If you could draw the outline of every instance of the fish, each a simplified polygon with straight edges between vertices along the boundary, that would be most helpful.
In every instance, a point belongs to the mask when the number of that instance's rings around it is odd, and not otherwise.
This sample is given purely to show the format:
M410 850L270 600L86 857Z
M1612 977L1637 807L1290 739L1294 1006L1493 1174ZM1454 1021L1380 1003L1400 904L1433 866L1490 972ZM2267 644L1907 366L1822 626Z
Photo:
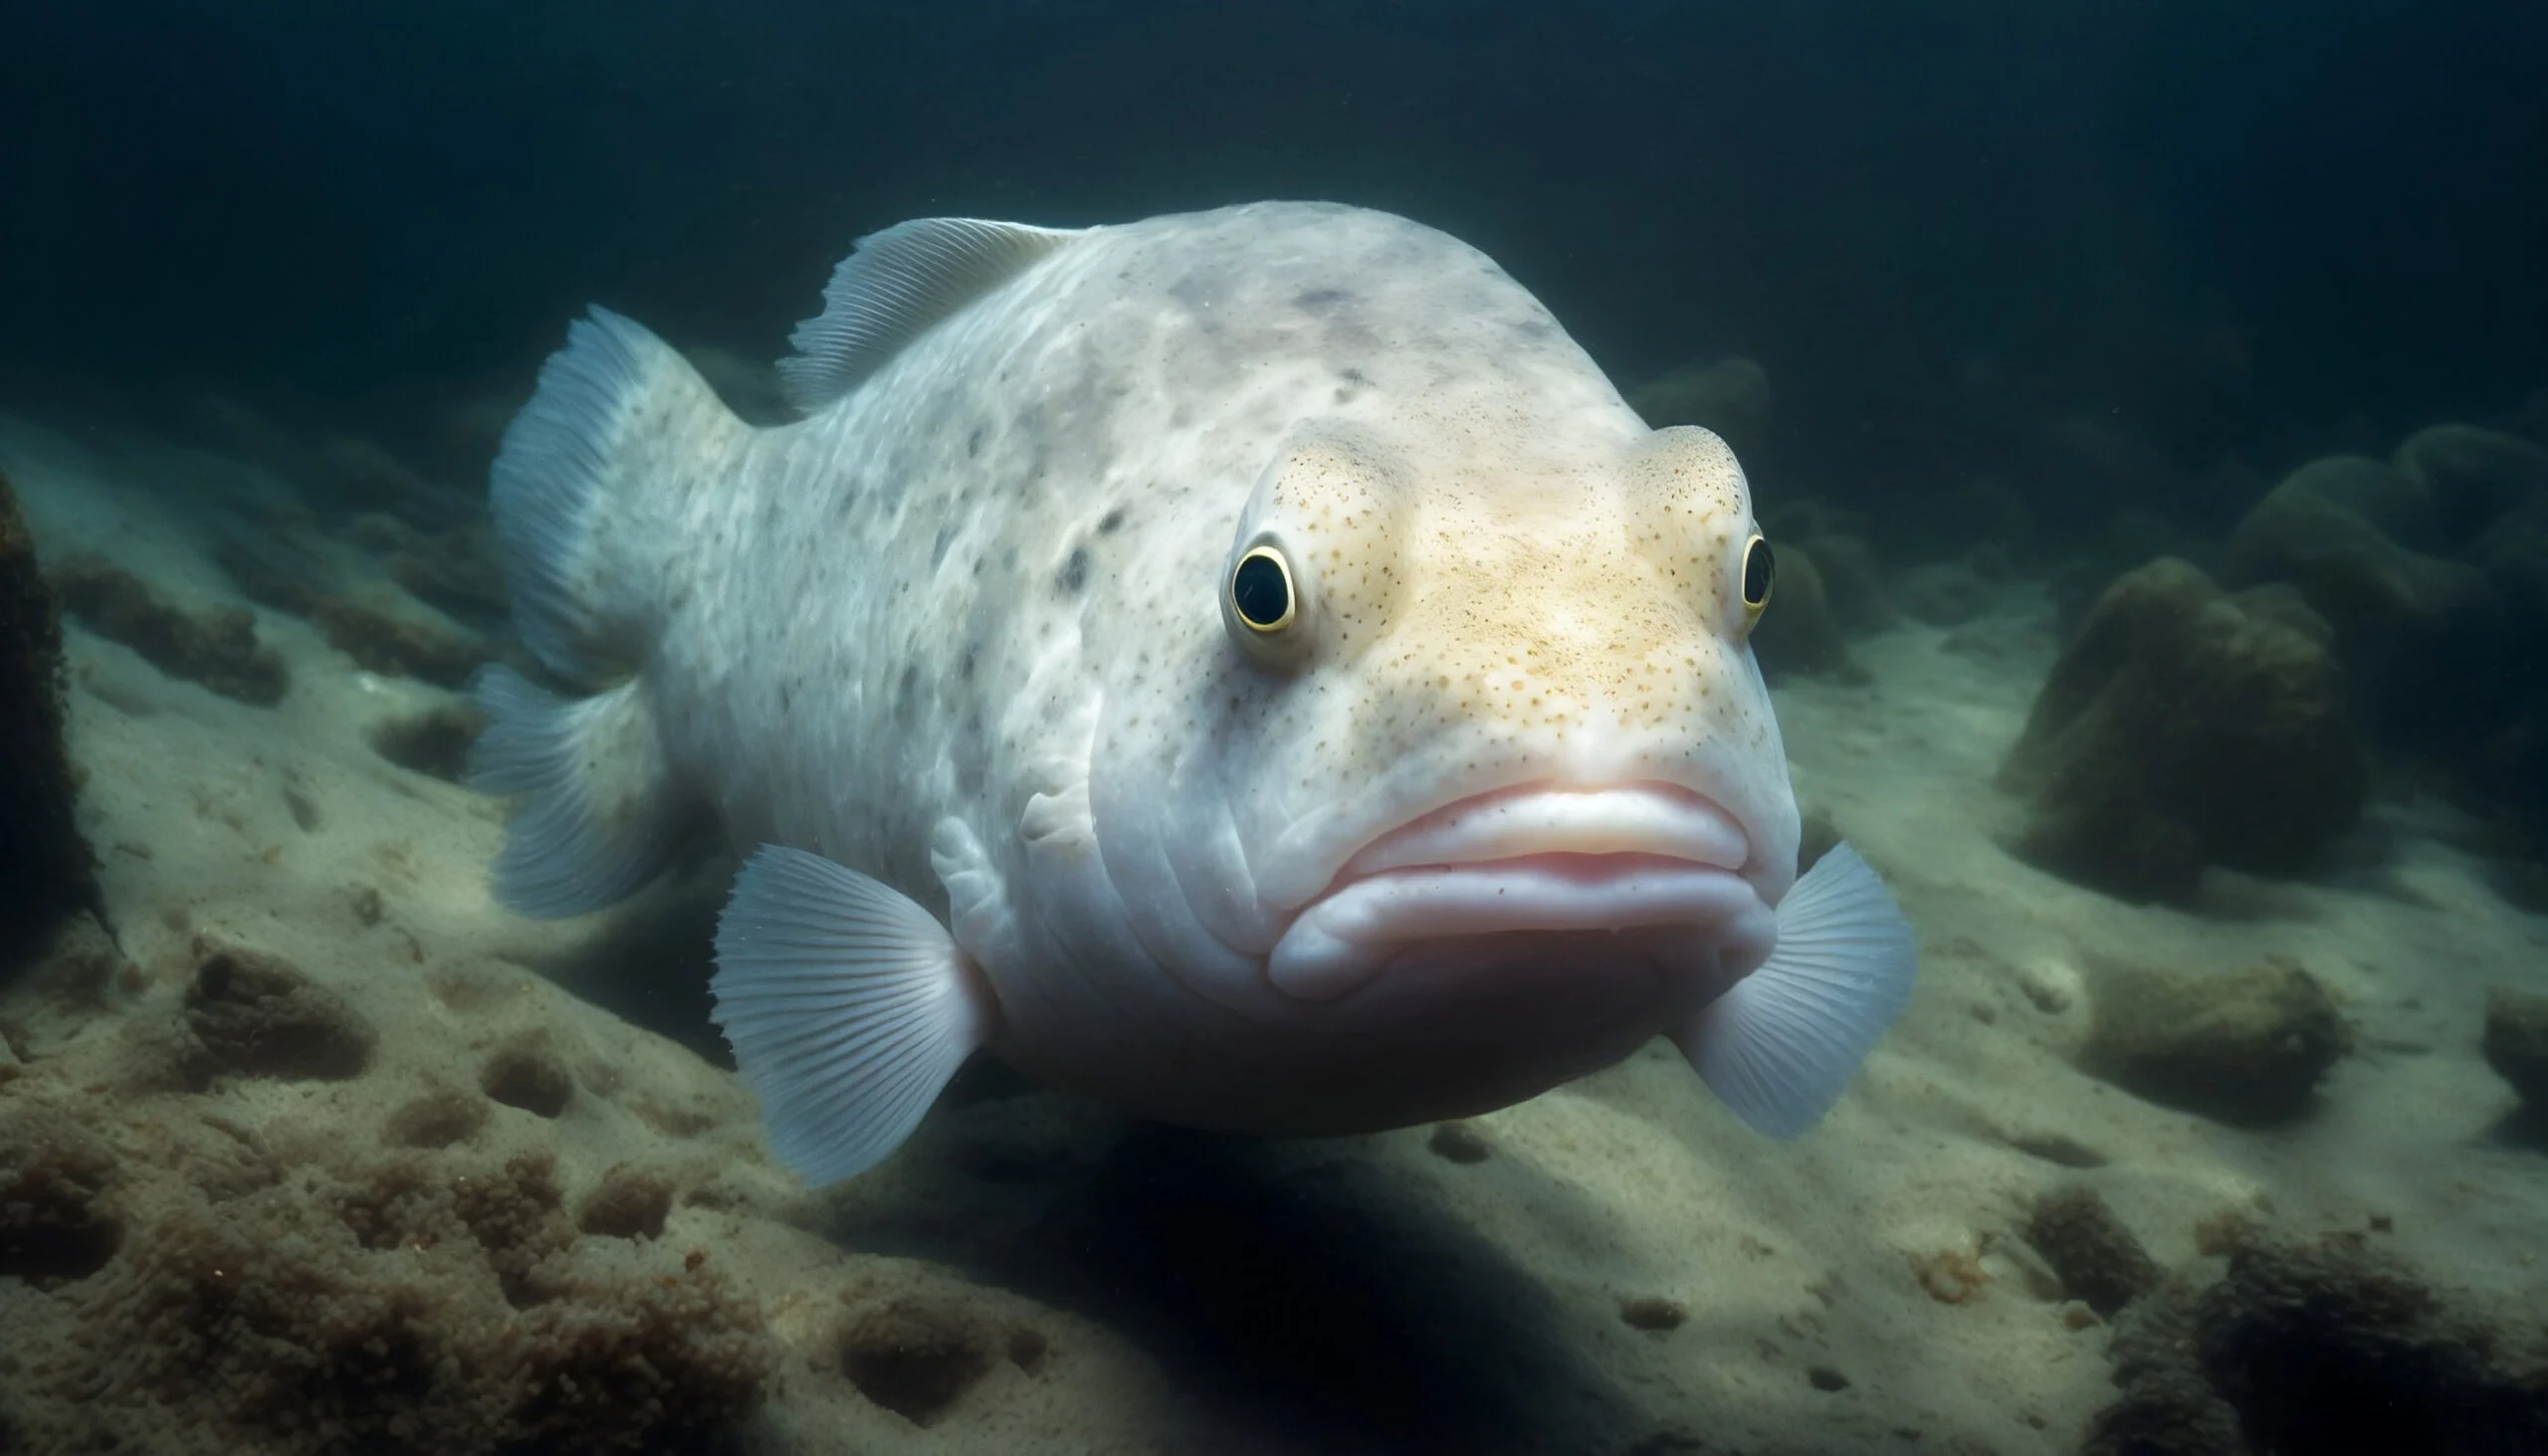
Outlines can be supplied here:
M491 890L517 914L571 918L636 895L720 826L741 865L716 930L713 1007L778 1156L816 1186L856 1176L902 1146L959 1067L985 1052L1048 1087L1170 1125L1275 1138L1356 1135L1487 1112L1530 1099L1668 1037L1742 1123L1790 1139L1820 1120L1909 997L1918 959L1911 928L1879 876L1844 844L1799 875L1800 820L1777 719L1749 640L1777 579L1741 464L1704 428L1649 429L1546 307L1483 253L1415 220L1336 203L1264 202L1069 230L961 217L910 220L858 240L778 369L796 421L746 425L669 343L599 306L575 321L503 438L489 490L518 631L537 671L489 670L468 782L512 799Z

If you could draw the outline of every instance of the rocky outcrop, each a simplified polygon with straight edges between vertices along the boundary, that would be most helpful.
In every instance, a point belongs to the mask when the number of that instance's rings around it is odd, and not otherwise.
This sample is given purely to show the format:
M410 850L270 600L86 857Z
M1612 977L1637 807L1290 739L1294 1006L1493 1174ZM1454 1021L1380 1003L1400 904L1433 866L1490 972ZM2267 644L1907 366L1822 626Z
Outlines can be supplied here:
M2002 783L2019 796L2026 811L2012 848L2058 873L2136 900L2189 895L2207 864L2267 873L2294 871L2358 820L2369 782L2365 751L2348 716L2343 682L2326 625L2287 589L2226 594L2189 562L2162 557L2114 582L2055 664L2003 770Z
M0 972L15 964L62 914L95 904L92 854L75 824L76 779L63 745L62 641L55 600L38 570L33 545L5 477L0 477Z
M2160 967L2110 966L2096 978L2094 1023L2080 1059L2087 1070L2140 1097L2231 1125L2257 1127L2289 1121L2308 1111L2322 1078L2352 1048L2352 1030L2323 987L2303 967L2284 957L2269 957L2233 970L2198 973Z
M2340 1235L2311 1245L2248 1240L2231 1252L2225 1277L2205 1287L2183 1282L2164 1300L2140 1302L2113 1347L2120 1397L2095 1418L2081 1456L2245 1456L2249 1453L2440 1452L2512 1454L2548 1449L2548 1367L2542 1367L2537 1328L2512 1336L2427 1284L2400 1262L2368 1253Z

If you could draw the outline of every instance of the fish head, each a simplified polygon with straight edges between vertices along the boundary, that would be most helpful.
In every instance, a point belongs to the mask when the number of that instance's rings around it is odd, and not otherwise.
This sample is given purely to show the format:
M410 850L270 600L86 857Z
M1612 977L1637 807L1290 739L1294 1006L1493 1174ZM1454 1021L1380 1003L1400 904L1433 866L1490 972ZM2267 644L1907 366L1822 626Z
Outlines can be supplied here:
M1489 1061L1543 1025L1582 1021L1580 1065L1547 1067L1522 1094L1612 1059L1760 964L1777 940L1775 908L1795 878L1800 829L1779 728L1748 639L1770 596L1772 563L1740 465L1722 439L1698 427L1650 431L1605 420L1604 428L1550 431L1392 428L1355 419L1307 421L1285 438L1238 516L1212 588L1219 612L1194 702L1137 779L1119 779L1097 827L1118 836L1107 856L1148 885L1119 884L1157 946L1210 939L1212 953L1164 956L1224 1003L1341 1028L1450 1024L1463 1013Z

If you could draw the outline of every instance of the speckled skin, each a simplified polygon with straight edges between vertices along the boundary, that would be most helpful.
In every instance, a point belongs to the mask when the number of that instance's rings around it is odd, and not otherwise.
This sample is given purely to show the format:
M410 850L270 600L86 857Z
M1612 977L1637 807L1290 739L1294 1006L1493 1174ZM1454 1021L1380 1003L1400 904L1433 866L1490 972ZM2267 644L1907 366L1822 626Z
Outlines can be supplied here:
M1534 960L1395 974L1332 1003L1293 1000L1265 980L1265 950L1357 848L1432 807L1504 784L1673 781L1724 805L1752 841L1745 877L1773 905L1792 882L1799 830L1776 722L1749 649L1736 577L1753 519L1741 470L1704 430L1648 431L1547 311L1481 253L1410 221L1337 205L1263 204L1091 230L906 347L850 395L792 427L706 432L692 487L649 525L658 630L639 679L678 778L719 810L739 844L794 844L875 876L943 915L998 999L993 1050L1036 1075L1175 1122L1274 1133L1348 1132L1496 1107L1619 1058L1712 988L1670 984L1643 960L1557 936ZM1291 645L1267 651L1225 618L1227 573L1243 548L1267 539L1289 552L1305 607Z

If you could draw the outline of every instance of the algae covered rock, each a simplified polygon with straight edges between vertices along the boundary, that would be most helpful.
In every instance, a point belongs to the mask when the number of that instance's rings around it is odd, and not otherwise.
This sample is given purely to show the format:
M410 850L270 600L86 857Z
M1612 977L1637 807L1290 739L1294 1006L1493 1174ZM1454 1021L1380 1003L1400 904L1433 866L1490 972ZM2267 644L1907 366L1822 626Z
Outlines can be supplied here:
M2229 972L2195 973L2155 967L2108 966L2095 983L2095 1018L2080 1060L2088 1070L2148 1100L2243 1127L2285 1122L2306 1111L2322 1078L2352 1047L2351 1028L2317 980L2295 962L2276 955Z
M479 1453L723 1450L765 1396L779 1353L758 1307L712 1252L579 1234L566 1219L546 1161L348 1156L335 1165L286 1167L234 1143L240 1175L218 1188L168 1181L158 1167L119 1167L106 1141L68 1126L34 1127L25 1113L0 1128L0 1195L18 1212L21 1275L51 1278L54 1298L17 1309L42 1323L42 1337L15 1351L0 1404L24 1426L27 1449L276 1456L320 1452Z
M199 683L209 690L254 706L270 707L282 700L291 682L285 662L259 639L253 612L231 604L193 613L169 602L131 572L92 555L66 561L53 580L65 608L101 635L123 644L164 673Z
M2161 1272L2139 1241L2093 1188L2076 1184L2040 1199L2031 1210L2022 1234L2044 1258L2067 1296L2084 1302L2099 1315L2110 1317L2160 1282Z
M2422 488L2444 538L2454 543L2469 540L2497 518L2548 492L2548 449L2517 436L2463 424L2441 424L2422 429L2402 443L2395 455L2396 468Z
M2188 895L2207 863L2265 873L2294 871L2358 820L2369 783L2365 751L2349 719L2339 667L2312 612L2283 592L2225 594L2189 562L2162 557L2114 582L2053 668L2000 776L2028 811L2015 843L2018 853L2082 882L2139 900Z
M2410 757L2423 780L2542 847L2548 842L2548 687L2530 667L2548 653L2548 448L2514 434L2463 424L2438 424L2408 437L2389 463L2356 456L2317 460L2291 473L2245 515L2224 552L2221 579L2230 586L2276 583L2295 589L2331 626L2361 720L2383 746Z
M6 478L0 476L0 970L12 965L63 913L95 904L92 853L75 825L76 779L63 747L62 639L54 599L38 570L33 545Z
M122 1241L123 1226L115 1198L115 1161L99 1140L67 1116L35 1106L0 1111L0 1276L50 1284L87 1278L106 1266Z
M2500 642L2499 604L2480 567L2444 554L2448 534L2433 494L2421 480L2382 462L2352 456L2313 461L2290 474L2242 518L2231 536L2221 565L2221 581L2231 588L2287 583L2332 627L2339 652L2379 726L2407 740L2440 742L2451 740L2485 679L2481 667Z
M2445 1452L2484 1456L2548 1450L2548 1376L2535 1328L2512 1335L2424 1283L2407 1266L2334 1238L2308 1246L2250 1241L2232 1251L2226 1276L2208 1287L2185 1286L2128 1319L2113 1348L2120 1397L2097 1416L2081 1449L2088 1456L2242 1456L2252 1453Z

